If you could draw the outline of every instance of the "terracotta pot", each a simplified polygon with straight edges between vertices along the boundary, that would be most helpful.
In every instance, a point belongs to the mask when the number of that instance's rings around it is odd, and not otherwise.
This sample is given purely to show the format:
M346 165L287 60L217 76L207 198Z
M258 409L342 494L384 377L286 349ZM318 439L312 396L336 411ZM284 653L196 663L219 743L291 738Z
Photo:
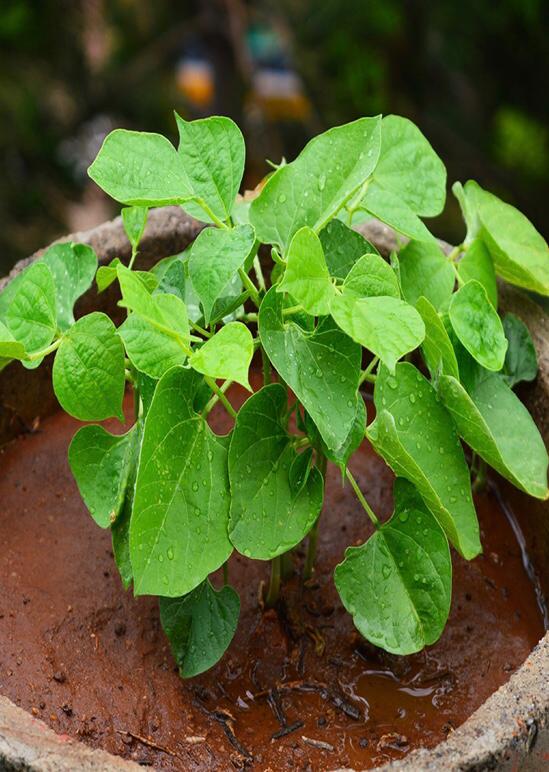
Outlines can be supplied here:
M503 769L540 770L549 763L549 632L512 677L445 741L433 749L413 751L405 759L383 766L385 770L474 770ZM8 770L138 770L140 766L99 750L93 750L78 741L56 734L41 721L17 707L6 698L0 697L0 768ZM13 364L0 374L0 444L4 444L37 416L45 417L58 409L51 387L51 362L32 372ZM548 443L549 437L549 320L533 300L513 288L501 285L501 306L519 316L528 324L538 351L540 373L535 383L524 386L521 394ZM202 226L184 214L178 207L152 211L140 249L140 267L148 267L161 258L181 251L196 237ZM524 496L508 487L505 493L513 500L526 540L529 554L537 571L543 592L549 598L549 505ZM67 239L91 244L103 265L117 256L123 259L129 258L129 247L119 218L84 233L71 234ZM89 293L78 302L77 315L101 309L116 316L115 289L101 294ZM386 254L394 244L394 234L384 226L374 223L363 227L366 236ZM39 256L40 252L15 266L10 276L15 275ZM0 289L9 281L8 277L0 282Z

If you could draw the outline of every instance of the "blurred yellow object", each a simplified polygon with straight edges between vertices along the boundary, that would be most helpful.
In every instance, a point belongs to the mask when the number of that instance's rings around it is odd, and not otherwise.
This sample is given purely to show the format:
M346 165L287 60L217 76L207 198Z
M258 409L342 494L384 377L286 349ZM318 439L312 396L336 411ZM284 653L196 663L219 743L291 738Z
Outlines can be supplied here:
M176 79L177 87L192 105L201 108L206 108L212 103L214 95L214 82L212 69L209 63L203 60L197 59L185 59L178 64L176 75Z
M301 81L295 73L289 70L261 69L254 74L250 100L260 107L265 116L272 121L281 120L292 120L305 121L310 117L311 109L311 103L303 91Z

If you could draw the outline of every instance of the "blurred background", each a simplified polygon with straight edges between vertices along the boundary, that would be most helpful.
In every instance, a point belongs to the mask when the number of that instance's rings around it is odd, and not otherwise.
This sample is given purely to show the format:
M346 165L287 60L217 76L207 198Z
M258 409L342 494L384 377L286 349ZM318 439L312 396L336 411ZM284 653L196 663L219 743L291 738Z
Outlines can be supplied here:
M118 211L87 178L86 171L107 132L116 127L160 131L175 141L174 109L187 118L226 113L239 123L246 137L248 155L244 184L252 188L268 170L264 159L293 158L311 136L331 126L362 116L393 112L410 117L419 125L447 165L450 182L472 177L524 211L546 237L549 229L546 212L549 195L549 148L547 83L549 72L549 3L545 0L499 0L498 4L464 0L282 0L275 2L219 0L1 0L0 11L0 273L6 272L14 262L66 232L92 227ZM455 242L463 233L456 204L450 195L446 213L430 226L440 236Z

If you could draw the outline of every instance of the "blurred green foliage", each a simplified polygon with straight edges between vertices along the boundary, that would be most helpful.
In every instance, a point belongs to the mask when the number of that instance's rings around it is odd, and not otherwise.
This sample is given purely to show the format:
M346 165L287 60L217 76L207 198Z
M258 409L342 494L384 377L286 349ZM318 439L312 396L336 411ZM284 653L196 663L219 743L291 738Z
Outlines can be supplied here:
M260 157L294 156L306 135L362 115L393 112L411 117L427 135L448 166L450 180L474 178L523 210L546 235L545 205L549 192L548 102L545 97L549 60L546 32L549 26L549 4L543 0L501 0L497 5L469 0L382 0L281 0L277 3L212 0L174 3L166 0L3 0L0 9L0 148L3 172L0 179L0 268L5 270L11 263L68 230L74 201L88 207L88 197L98 195L86 182L85 168L95 153L102 134L117 125L163 132L174 137L171 108L193 115L176 83L176 63L184 51L200 42L200 54L213 64L216 98L211 110L228 113L242 124L248 143ZM252 114L247 96L250 84L242 64L247 43L242 30L258 24L275 32L301 78L312 107L311 118L298 130ZM436 225L438 232L453 241L461 237L456 209L453 205ZM252 157L247 182L255 183L261 164Z

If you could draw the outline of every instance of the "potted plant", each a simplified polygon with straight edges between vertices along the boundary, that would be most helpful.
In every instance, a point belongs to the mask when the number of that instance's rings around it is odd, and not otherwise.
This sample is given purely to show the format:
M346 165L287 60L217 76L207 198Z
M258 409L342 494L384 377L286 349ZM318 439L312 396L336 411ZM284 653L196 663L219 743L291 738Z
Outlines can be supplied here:
M229 575L228 560L235 551L245 560L270 562L270 578L257 603L282 612L285 578L306 586L313 578L328 464L336 466L372 524L372 534L360 544L350 544L332 577L340 599L363 639L392 655L413 655L441 638L450 610L452 587L451 546L467 562L482 553L482 542L471 490L484 488L487 465L525 494L542 501L547 498L547 454L539 430L513 389L537 376L536 353L527 327L516 314L498 315L498 276L513 285L547 296L549 273L546 242L519 212L473 182L453 187L468 229L463 244L445 252L420 218L439 215L446 200L445 166L413 123L397 116L363 118L313 138L294 162L280 164L255 193L239 197L245 154L243 137L234 122L219 116L187 123L176 115L180 139L178 151L161 135L115 130L106 139L89 172L94 181L123 206L122 223L132 249L127 265L117 257L100 266L90 245L64 243L53 246L12 280L0 295L0 355L4 366L14 359L31 371L54 353L52 383L59 404L70 415L85 423L124 418L124 394L133 391L134 420L126 432L114 434L95 422L79 428L69 447L69 463L83 500L96 524L112 533L113 554L125 588L159 598L160 619L182 678L192 678L214 666L223 656L237 630L240 602ZM205 225L185 251L159 260L147 272L136 267L150 208L176 205ZM348 465L365 438L395 474L392 516L381 519ZM73 306L95 281L99 294L119 288L122 323L97 310L74 319ZM400 234L388 261L353 226L374 216ZM226 412L225 432L213 431L211 417L213 410ZM238 410L231 400L233 383L250 393ZM253 357L261 358L261 375L249 376ZM305 543L303 560L294 554ZM364 402L367 387L374 401ZM222 581L210 577L222 569Z

